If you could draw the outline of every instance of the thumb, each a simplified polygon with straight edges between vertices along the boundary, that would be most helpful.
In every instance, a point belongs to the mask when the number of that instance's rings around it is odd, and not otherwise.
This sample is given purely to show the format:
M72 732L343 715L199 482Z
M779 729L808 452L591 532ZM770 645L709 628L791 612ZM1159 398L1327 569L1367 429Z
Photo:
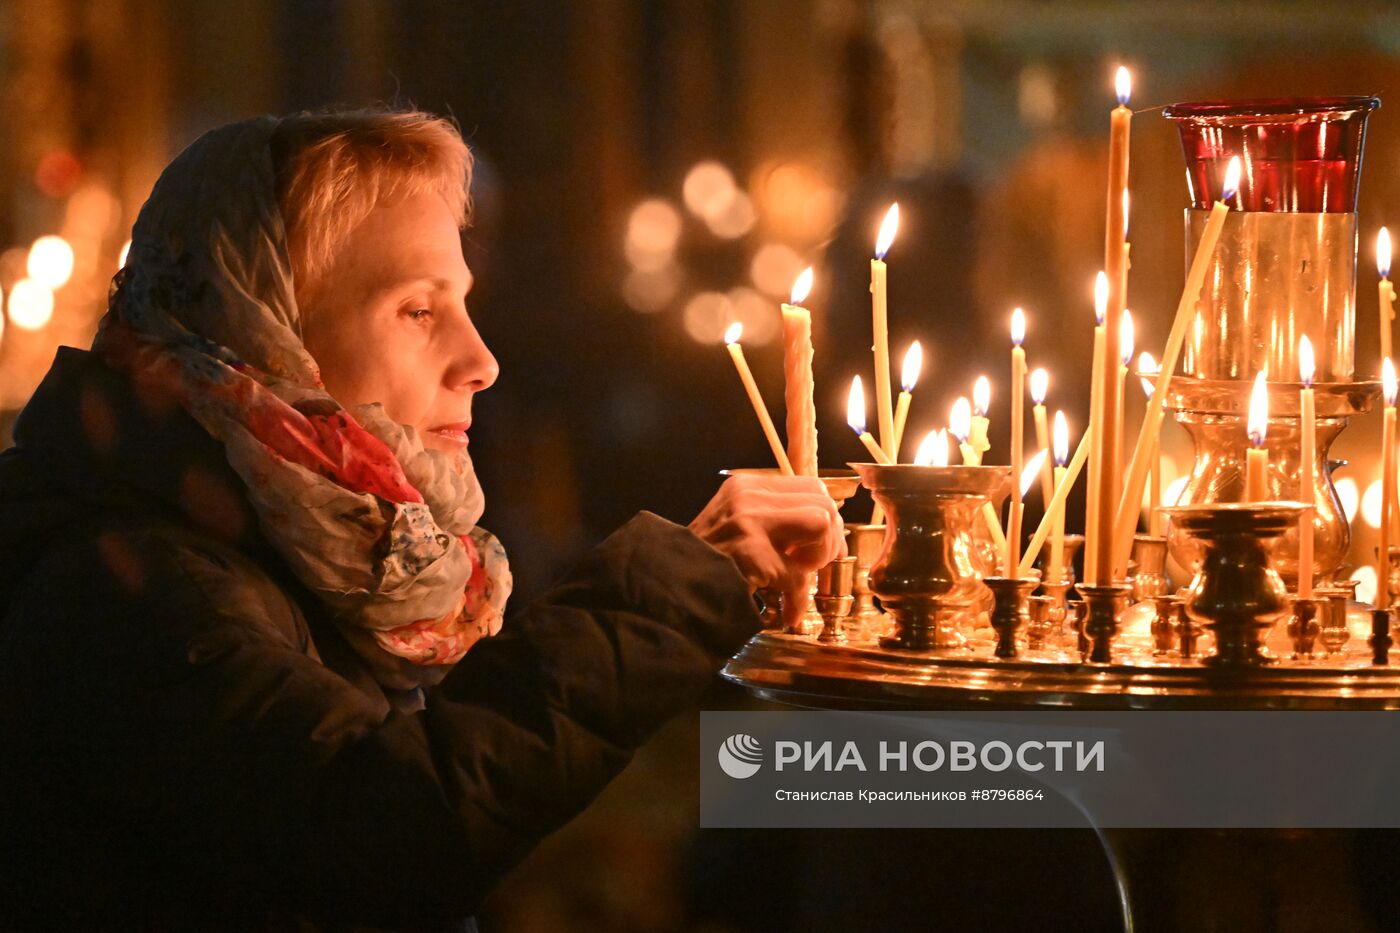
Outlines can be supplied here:
M809 577L808 573L795 573L789 575L783 584L783 593L782 606L784 627L790 630L797 628L803 620L810 602Z

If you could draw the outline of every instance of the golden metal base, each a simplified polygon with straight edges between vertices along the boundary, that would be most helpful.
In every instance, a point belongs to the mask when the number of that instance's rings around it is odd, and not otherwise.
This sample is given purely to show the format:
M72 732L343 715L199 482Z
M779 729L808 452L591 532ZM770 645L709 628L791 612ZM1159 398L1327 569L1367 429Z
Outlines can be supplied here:
M1373 710L1400 709L1400 667L1374 667L1365 640L1357 637L1339 657L1298 662L1285 661L1265 667L1223 670L1206 666L1199 661L1152 657L1151 646L1116 652L1114 664L1087 664L1062 649L1023 650L1019 658L1002 660L991 657L991 640L968 643L975 651L952 656L934 651L887 650L872 641L827 645L799 636L766 633L756 636L725 666L721 675L760 698L792 706L819 709L995 709L1036 707L1099 710L1128 709L1237 709L1241 710L1322 709ZM1269 639L1277 655L1287 657L1288 638L1279 625L1280 645Z

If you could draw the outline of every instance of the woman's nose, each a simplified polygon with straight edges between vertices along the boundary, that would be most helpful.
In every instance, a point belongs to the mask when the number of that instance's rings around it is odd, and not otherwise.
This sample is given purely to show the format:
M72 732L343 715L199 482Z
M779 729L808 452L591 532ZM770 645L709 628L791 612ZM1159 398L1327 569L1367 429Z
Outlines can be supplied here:
M460 334L454 352L454 357L449 373L450 388L481 391L491 386L499 376L499 366L496 359L484 342L474 324L468 318Z

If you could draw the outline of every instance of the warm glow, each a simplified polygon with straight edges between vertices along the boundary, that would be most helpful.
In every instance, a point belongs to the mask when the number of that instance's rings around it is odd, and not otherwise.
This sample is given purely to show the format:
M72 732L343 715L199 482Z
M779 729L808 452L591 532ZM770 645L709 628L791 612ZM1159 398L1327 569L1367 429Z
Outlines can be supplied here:
M1048 451L1041 449L1024 466L1020 479L1020 496L1023 500L1031 488L1036 482L1040 474L1045 459L1048 455Z
M970 434L971 414L971 407L967 397L959 397L953 405L951 410L948 430L960 443L966 442Z
M1125 367L1131 365L1135 347L1135 337L1133 317L1129 311L1125 309L1122 316L1120 328L1120 354L1122 363Z
M1108 280L1105 273L1101 271L1096 276L1094 287L1094 303L1096 324L1101 326L1105 323L1109 292Z
M129 238L123 245L120 252L118 264L119 268L124 268L126 264L132 244L132 242Z
M1124 234L1125 240L1128 234L1129 228L1130 194L1128 189L1124 188L1122 195L1122 205Z
M1350 579L1358 582L1355 592L1356 600L1365 603L1370 603L1374 600L1377 586L1375 569L1369 565L1364 565L1357 568L1352 574Z
M858 435L865 433L866 425L866 405L861 378L858 374L853 379L848 397L847 416L847 423Z
M1388 278L1392 261L1392 249L1390 236L1386 227L1382 226L1379 231L1377 237L1376 252L1378 272L1382 278Z
M891 246L897 232L899 221L899 204L894 202L888 210L879 229L875 252L877 258L883 260Z
M1048 393L1049 375L1047 370L1043 368L1037 368L1030 374L1029 389L1032 400L1035 405L1043 405Z
M1162 504L1167 507L1178 505L1190 478L1189 474L1183 474L1170 482L1163 493Z
M1334 485L1346 519L1350 523L1355 520L1359 504L1359 496L1357 484L1353 478L1345 477L1336 481Z
M733 175L727 167L715 161L703 161L693 166L687 173L682 186L683 199L688 209L706 221L722 216L730 206L739 192Z
M1052 442L1055 465L1063 467L1068 463L1069 455L1069 431L1066 417L1063 412L1056 410L1052 430Z
M1227 201L1236 194L1240 186L1241 174L1241 164L1238 156L1233 156L1228 164L1224 180L1221 197L1221 201Z
M1307 336L1302 336L1299 343L1299 367L1301 378L1305 385L1312 387L1315 372L1315 362L1313 350L1310 340Z
M1396 405L1397 385L1395 368L1390 358L1386 356L1383 360L1382 369L1382 385L1385 404L1392 407Z
M1131 74L1125 66L1120 66L1117 70L1115 77L1115 91L1117 99L1120 105L1126 105L1130 99L1132 86Z
M743 330L743 323L736 321L727 328L724 335L724 340L725 344L730 345L738 343L741 338Z
M681 216L674 206L662 199L648 199L635 206L629 218L625 237L624 250L627 259L635 269L652 270L663 267L672 261L682 230Z
M1138 371L1142 374L1141 383L1144 391L1150 399L1155 389L1155 383L1154 378L1160 373L1160 369L1154 357L1147 351L1143 351L1138 357Z
M60 236L48 235L37 238L30 248L27 261L27 273L29 278L53 291L59 289L71 278L74 267L74 255L72 247Z
M1014 346L1020 346L1024 340L1026 328L1025 315L1022 308L1018 307L1013 310L1011 317L1010 330L1011 340Z
M37 330L43 328L52 318L54 307L54 294L49 288L40 283L28 278L22 278L14 284L9 295L8 310L10 321L16 326L25 330Z
M1257 448L1263 446L1267 432L1268 416L1268 392L1265 371L1260 371L1256 376L1250 399L1247 422L1247 431L1251 444Z
M947 467L949 460L947 433L943 428L936 431L931 431L924 437L917 450L914 461L916 465L926 466Z
M1377 479L1367 487L1361 498L1360 507L1360 515L1363 522L1371 528L1379 528L1383 493L1381 482Z
M920 342L916 339L910 346L904 357L901 373L901 386L904 392L912 393L919 379L921 373L923 356Z
M974 384L972 401L975 414L981 417L985 417L989 411L991 394L990 383L986 376L979 376Z
M793 285L790 296L790 304L799 305L809 296L814 280L814 269L809 266L800 273Z

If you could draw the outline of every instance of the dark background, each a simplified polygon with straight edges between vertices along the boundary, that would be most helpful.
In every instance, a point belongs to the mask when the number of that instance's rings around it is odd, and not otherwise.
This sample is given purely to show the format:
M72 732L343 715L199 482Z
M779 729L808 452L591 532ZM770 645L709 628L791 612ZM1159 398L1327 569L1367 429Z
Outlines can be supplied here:
M801 266L815 265L814 322L822 462L831 467L862 455L843 418L850 376L870 377L867 265L880 215L898 198L904 221L889 258L894 369L911 338L923 340L927 367L911 413L909 437L946 423L948 407L984 371L995 382L992 461L1005 462L1005 357L1009 308L1026 306L1030 363L1051 368L1051 408L1064 407L1078 432L1086 410L1092 278L1101 263L1107 117L1118 63L1135 70L1131 298L1144 348L1159 350L1182 281L1181 209L1187 205L1179 147L1159 105L1204 97L1385 93L1400 84L1400 15L1393 4L867 0L627 0L442 3L359 0L11 0L0 4L0 53L6 113L0 129L0 281L7 295L36 236L59 232L73 244L78 264L48 326L29 332L9 322L0 341L0 408L14 416L61 344L87 346L130 224L162 165L203 130L261 112L390 102L453 115L476 154L476 222L465 243L478 283L472 310L503 368L499 383L477 402L472 451L489 498L485 523L505 540L523 603L581 551L643 507L686 523L716 489L720 468L767 464L768 452L718 337L729 319L745 321L748 358L780 425L782 388L776 305ZM1039 916L1047 929L1112 923L1112 888L1092 834L696 833L695 716L673 722L591 811L546 844L506 882L482 919L486 931L626 930L904 927L915 920L994 929L1007 917ZM1361 193L1357 374L1375 372L1373 233L1399 203L1400 123L1384 108L1373 118ZM1371 484L1378 426L1356 423L1335 450L1353 461L1354 493ZM707 223L683 197L690 170L713 160L735 180L699 206L718 211ZM1175 427L1164 440L1174 476L1187 466L1190 445ZM740 691L717 683L707 706L753 705ZM858 497L847 516L862 519L869 502ZM1354 554L1372 547L1362 521ZM633 220L659 215L662 231Z

